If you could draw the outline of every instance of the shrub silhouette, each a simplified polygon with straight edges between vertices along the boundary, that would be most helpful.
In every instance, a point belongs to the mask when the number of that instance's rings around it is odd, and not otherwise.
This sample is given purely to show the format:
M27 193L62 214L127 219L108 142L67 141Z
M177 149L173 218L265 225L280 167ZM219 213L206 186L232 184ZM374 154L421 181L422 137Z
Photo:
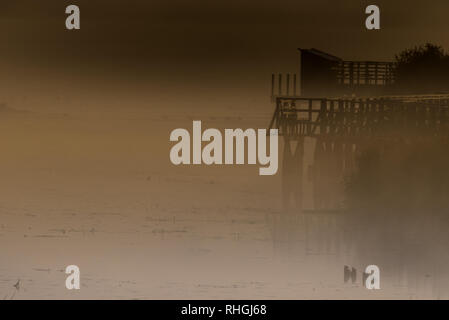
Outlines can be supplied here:
M399 90L405 93L436 93L449 90L449 55L445 53L442 47L428 42L427 44L404 50L395 56L396 64L396 84Z

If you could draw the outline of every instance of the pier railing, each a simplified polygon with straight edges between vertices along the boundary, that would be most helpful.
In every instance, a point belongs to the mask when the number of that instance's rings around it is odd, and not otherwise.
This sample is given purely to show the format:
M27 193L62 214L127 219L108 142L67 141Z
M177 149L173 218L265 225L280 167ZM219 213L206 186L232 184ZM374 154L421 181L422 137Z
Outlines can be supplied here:
M449 97L437 99L426 96L406 99L397 97L385 98L335 99L288 97L277 97L275 110L269 128L277 128L280 135L286 135L290 137L313 137L334 136L360 138L365 137L395 138L399 135L410 137L417 136L432 136L449 137Z

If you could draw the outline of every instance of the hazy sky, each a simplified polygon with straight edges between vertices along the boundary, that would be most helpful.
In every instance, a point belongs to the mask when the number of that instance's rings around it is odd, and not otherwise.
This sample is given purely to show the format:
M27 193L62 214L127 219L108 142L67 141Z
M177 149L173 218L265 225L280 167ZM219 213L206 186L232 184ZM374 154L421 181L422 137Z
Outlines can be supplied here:
M5 0L0 3L0 65L4 67L18 65L26 69L35 67L50 71L55 70L80 73L109 73L113 78L129 74L167 81L179 82L208 83L212 77L225 81L229 79L250 79L278 71L295 71L297 64L296 47L314 47L347 59L370 59L389 60L401 49L429 41L440 44L449 50L449 0L377 0L373 1L337 0L228 0L222 1L182 0L73 0L69 1L53 0ZM368 4L378 4L381 9L381 31L368 31L364 28L365 8ZM78 4L81 9L81 31L69 31L65 29L65 7L69 4Z

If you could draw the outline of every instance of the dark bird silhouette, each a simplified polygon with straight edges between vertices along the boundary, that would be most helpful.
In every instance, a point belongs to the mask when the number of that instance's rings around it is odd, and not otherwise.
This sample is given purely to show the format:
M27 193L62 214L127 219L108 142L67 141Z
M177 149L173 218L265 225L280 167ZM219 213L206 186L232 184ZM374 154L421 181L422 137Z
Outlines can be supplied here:
M355 268L351 267L345 265L344 268L344 282L346 283L350 280L353 282L351 283L355 283L356 281L357 275L356 277L357 272Z
M20 288L20 278L14 286L16 289L17 290L21 289Z

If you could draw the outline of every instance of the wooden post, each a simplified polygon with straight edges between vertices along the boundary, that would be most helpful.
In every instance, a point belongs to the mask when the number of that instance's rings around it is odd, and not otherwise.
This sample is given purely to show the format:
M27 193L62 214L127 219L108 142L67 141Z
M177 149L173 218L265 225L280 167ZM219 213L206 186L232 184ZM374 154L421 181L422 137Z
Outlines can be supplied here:
M360 85L360 62L357 62L357 85Z
M278 94L281 95L282 95L282 74L279 74L278 77Z
M321 123L320 124L320 135L323 135L327 133L327 132L326 128L328 123L327 122L327 100L325 99L321 99L320 118Z
M313 183L314 205L314 210L318 210L323 208L323 195L324 189L323 191L324 184L322 180L323 174L323 158L325 157L324 152L324 142L321 138L317 138L315 145L313 165Z
M369 85L370 83L369 69L369 65L368 62L365 62L365 84Z
M313 101L314 100L310 99L308 101L308 121L311 122L312 120L312 115L313 105Z
M349 67L349 82L350 86L353 86L354 82L354 63L352 62L350 62Z
M303 172L304 160L303 162L304 156L304 138L302 137L298 139L294 156L294 163L296 167L295 177L293 182L295 186L295 202L296 208L300 213L304 207L302 205L303 201Z
M297 83L297 76L295 73L293 76L293 94L296 98Z
M292 195L295 207L298 211L302 211L302 201L303 197L302 193L303 189L303 169L304 147L304 138L301 137L295 141L291 137L285 136L284 141L283 163L282 170L282 183L283 203L284 211L289 212L291 208ZM293 151L291 145L292 141L296 144L296 148Z
M377 71L378 67L378 63L376 61L374 64L374 84L378 85L377 84L378 70Z

